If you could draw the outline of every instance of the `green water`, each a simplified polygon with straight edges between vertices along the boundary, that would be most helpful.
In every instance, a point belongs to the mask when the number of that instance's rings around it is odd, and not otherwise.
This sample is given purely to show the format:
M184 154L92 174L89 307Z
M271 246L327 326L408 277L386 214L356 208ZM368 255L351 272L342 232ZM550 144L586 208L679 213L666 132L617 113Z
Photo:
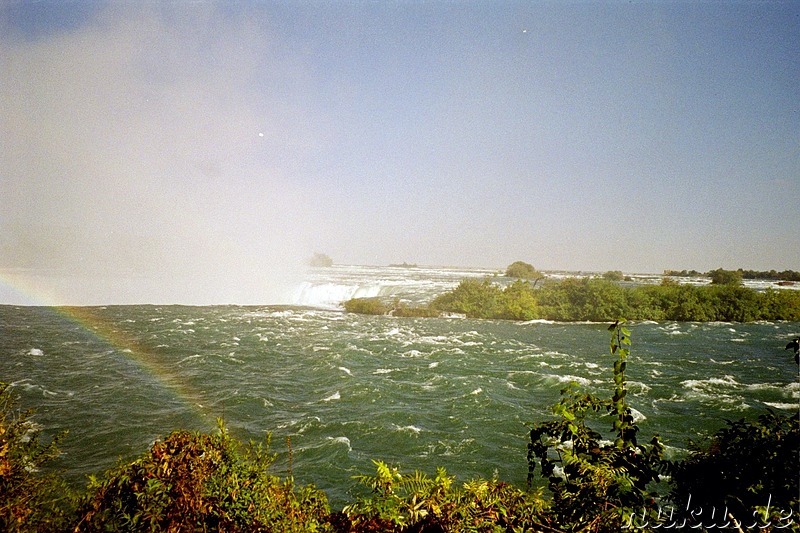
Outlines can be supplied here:
M261 439L270 431L277 475L288 470L287 438L291 441L295 479L322 487L336 506L349 498L355 474L373 472L372 458L431 472L441 465L460 479L497 474L504 480L523 485L526 473L526 422L547 420L563 386L572 379L596 393L612 390L606 324L561 324L451 319L409 319L352 315L338 311L293 307L185 307L129 306L83 309L80 321L50 308L0 306L0 379L12 383L24 406L36 408L35 419L48 435L69 429L59 464L75 484L83 484L86 476L143 453L154 440L177 428L212 430L216 417L223 416L234 434L244 439ZM754 418L769 408L784 412L797 411L800 398L797 368L784 344L800 331L799 323L633 323L633 352L628 369L630 402L636 410L643 438L657 432L665 439L670 454L681 455L689 438L700 438L724 426L724 419Z

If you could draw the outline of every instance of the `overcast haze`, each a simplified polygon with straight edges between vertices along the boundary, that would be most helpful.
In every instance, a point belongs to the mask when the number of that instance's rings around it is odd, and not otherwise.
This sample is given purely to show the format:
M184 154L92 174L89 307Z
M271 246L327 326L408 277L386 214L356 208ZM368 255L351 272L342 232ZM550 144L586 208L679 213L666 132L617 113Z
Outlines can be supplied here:
M314 252L324 252L341 264L412 263L501 268L518 259L540 268L661 273L665 269L800 269L800 3L796 2L363 2L11 2L0 10L0 303L268 303L282 301Z

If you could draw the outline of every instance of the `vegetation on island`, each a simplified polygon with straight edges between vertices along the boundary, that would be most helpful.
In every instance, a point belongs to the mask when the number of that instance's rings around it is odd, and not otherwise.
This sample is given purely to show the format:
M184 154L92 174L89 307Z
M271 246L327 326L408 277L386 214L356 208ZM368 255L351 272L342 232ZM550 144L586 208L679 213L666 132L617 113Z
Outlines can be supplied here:
M762 320L800 321L800 291L788 290L775 290L757 291L732 282L700 286L680 284L666 277L660 285L626 287L604 278L570 278L536 287L528 281L517 280L504 287L487 279L468 278L461 281L457 287L436 297L426 306L399 309L398 305L378 299L358 299L345 302L344 307L347 311L371 314L392 314L400 316L438 316L455 313L471 318L522 320L542 319L556 321L610 321L620 316L626 316L633 320L712 321L748 322Z
M769 411L753 421L730 421L705 445L693 445L689 457L679 461L666 461L658 434L643 445L627 395L626 368L631 346L631 332L619 320L609 327L613 394L607 399L581 392L574 382L561 391L561 400L552 407L554 420L532 423L529 430L527 487L516 487L497 479L472 479L460 484L442 468L433 477L421 472L402 472L399 467L375 460L376 474L355 476L369 492L337 511L331 510L326 494L312 485L298 486L290 473L285 479L268 473L275 456L269 452L269 442L243 444L231 436L221 421L214 433L177 431L154 443L142 456L90 479L83 494L72 494L58 475L48 472L45 465L58 455L58 439L46 444L28 412L19 412L7 385L0 386L0 530L13 532L90 531L171 532L229 531L362 533L371 532L574 532L601 533L633 529L651 533L664 528L710 531L723 527L772 531L797 526L793 511L798 510L797 474L800 470L800 415L785 416ZM611 423L607 438L596 428Z
M773 269L768 271L745 270L743 269L725 271L719 267L718 269L703 273L696 270L665 270L663 276L680 277L707 277L712 278L715 272L734 272L738 273L740 279L759 280L785 281L800 282L800 272L791 270L777 271Z
M507 268L504 276L512 278L530 280L534 281L534 284L545 277L543 273L535 269L531 264L521 261L516 261Z
M607 271L599 277L571 278L543 283L537 287L538 282L545 279L545 275L526 262L516 261L505 270L505 277L515 279L509 284L503 285L491 279L465 278L455 288L437 296L428 305L410 306L397 299L389 301L378 298L356 298L343 303L345 311L366 314L417 317L459 316L488 319L574 321L611 321L622 315L634 320L711 321L747 322L761 320L800 320L800 291L773 290L759 291L742 286L743 275L748 271L717 269L703 275L710 277L710 285L680 285L672 276L692 273L667 271L660 285L624 286L619 282L630 280L620 271Z

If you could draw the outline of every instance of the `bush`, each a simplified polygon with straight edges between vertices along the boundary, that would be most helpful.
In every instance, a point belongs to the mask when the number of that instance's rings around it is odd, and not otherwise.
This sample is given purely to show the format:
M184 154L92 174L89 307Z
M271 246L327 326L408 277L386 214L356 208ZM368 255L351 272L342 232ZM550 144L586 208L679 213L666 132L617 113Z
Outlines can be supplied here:
M242 452L239 442L230 437L221 423L215 435L178 431L155 443L146 455L128 464L122 464L106 473L102 480L92 479L90 493L80 504L75 532L104 530L144 532L167 531L325 531L331 528L326 522L329 512L326 495L312 487L295 487L292 479L282 480L266 472L274 458L260 445L251 444Z
M493 531L516 531L541 530L546 527L539 523L545 504L538 493L526 493L496 479L488 480L474 480L466 483L460 488L454 485L455 478L447 475L445 470L440 468L434 478L418 471L411 474L404 474L396 467L392 467L381 461L374 461L377 468L375 476L355 476L359 481L371 490L371 494L344 508L343 513L346 524L339 526L338 531L364 532L369 531L393 532L432 531L440 532Z
M65 434L60 435L47 444L42 442L40 430L32 420L30 411L21 412L16 408L17 399L13 397L7 384L0 382L0 531L62 531L65 524L65 507L70 507L70 494L64 482L54 474L41 472L43 467L59 455L58 444Z
M625 278L623 272L618 270L608 271L603 274L603 278L609 281L618 281L616 282L623 281Z
M468 278L461 281L456 288L435 298L431 303L430 307L440 311L456 313L461 313L471 318L498 318L502 312L502 290L487 279L480 280L472 278Z
M730 270L725 270L721 268L709 272L708 275L711 279L711 283L714 285L742 285L743 275L741 270L734 271Z
M713 509L720 513L723 509L746 527L753 522L753 510L761 510L764 514L759 518L762 524L777 523L792 510L797 510L800 503L798 491L798 476L800 472L800 415L784 416L770 411L751 423L742 419L735 422L727 421L727 426L715 434L706 447L692 443L693 453L683 461L672 465L671 471L673 483L670 498L680 510L704 509L703 518ZM691 525L697 524L697 518L692 515L686 517ZM765 508L769 505L771 513Z
M383 315L388 314L391 308L379 298L355 298L349 300L344 303L344 309L348 312L373 315Z
M568 531L617 532L630 522L635 514L643 513L650 517L657 517L656 494L651 488L651 484L660 482L659 473L663 466L663 447L657 435L653 437L649 446L637 444L638 427L634 423L631 409L626 400L627 394L625 372L630 343L630 332L618 322L609 328L612 334L610 350L615 359L614 364L614 395L606 401L591 394L581 394L572 384L561 391L562 399L552 410L560 419L532 425L528 455L529 470L528 483L533 484L537 465L553 497L551 511L552 521ZM616 434L614 442L603 441L602 435L587 424L586 413L606 411L613 419L612 429Z
M499 318L515 320L530 320L539 318L539 311L537 298L532 287L528 281L522 281L518 280L505 288L502 295L501 302L501 313Z
M513 278L521 279L538 280L544 278L543 274L535 269L531 264L521 261L516 261L507 267L505 274L505 276Z

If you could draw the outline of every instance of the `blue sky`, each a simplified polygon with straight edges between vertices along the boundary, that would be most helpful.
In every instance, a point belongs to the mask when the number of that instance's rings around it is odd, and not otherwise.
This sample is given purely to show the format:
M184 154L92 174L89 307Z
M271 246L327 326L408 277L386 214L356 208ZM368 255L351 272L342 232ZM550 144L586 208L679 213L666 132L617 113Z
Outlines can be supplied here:
M0 265L7 281L55 302L216 301L276 300L275 280L290 280L304 260L320 250L342 264L409 263L498 267L523 259L539 268L660 273L665 269L800 269L800 112L800 5L796 2L206 2L12 2L0 11L0 109Z

